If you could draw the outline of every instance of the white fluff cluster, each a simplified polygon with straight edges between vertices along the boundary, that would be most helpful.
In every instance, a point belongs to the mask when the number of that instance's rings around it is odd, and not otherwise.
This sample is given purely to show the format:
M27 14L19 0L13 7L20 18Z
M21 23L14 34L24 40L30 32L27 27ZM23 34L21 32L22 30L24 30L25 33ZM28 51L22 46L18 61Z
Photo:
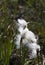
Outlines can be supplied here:
M23 35L23 31L26 26L27 28L27 24L29 24L23 19L18 19L16 23L17 25L17 29L19 33L16 37L16 42L17 48L20 48L20 42L21 38Z
M34 43L28 43L27 46L29 47L29 51L31 51L29 58L30 56L30 59L37 57L37 48L40 52L40 46L38 44Z
M30 22L27 22L23 19L18 19L17 22L17 27L18 25L17 31L18 29L19 33L16 37L16 42L17 48L20 48L20 41L22 36L24 39L22 39L22 43L25 45L27 45L27 46L31 52L30 53L30 59L35 58L37 55L37 48L40 52L40 47L37 43L38 38L37 40L36 37L36 35L31 31L27 28L27 24Z

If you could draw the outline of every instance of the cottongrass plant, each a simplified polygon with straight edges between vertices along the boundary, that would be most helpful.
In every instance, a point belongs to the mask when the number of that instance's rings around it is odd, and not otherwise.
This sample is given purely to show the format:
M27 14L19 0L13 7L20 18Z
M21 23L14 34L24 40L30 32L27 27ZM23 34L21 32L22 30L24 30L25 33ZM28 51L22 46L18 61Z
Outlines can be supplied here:
M22 57L22 52L23 54L22 50L22 46L25 45L27 48L28 46L29 56L28 54L29 58L29 59L25 61L25 63L24 64L22 63L21 65L44 65L45 61L43 56L42 58L42 54L41 50L40 45L37 44L38 38L38 36L33 33L33 32L29 30L27 26L28 26L29 22L26 22L24 19L20 18L22 19L17 19L16 21L17 29L19 33L16 35L16 39L15 43L16 45L16 49L20 49L20 57ZM21 58L20 62L22 60ZM36 63L35 61L36 59Z
M19 33L16 37L16 42L17 48L20 48L20 44L21 38L23 38L22 41L22 43L28 47L31 52L30 55L30 59L35 58L37 54L37 51L35 50L39 49L40 52L40 47L37 43L37 39L35 34L27 28L27 22L23 19L17 19L17 24L18 28L16 29L20 32Z

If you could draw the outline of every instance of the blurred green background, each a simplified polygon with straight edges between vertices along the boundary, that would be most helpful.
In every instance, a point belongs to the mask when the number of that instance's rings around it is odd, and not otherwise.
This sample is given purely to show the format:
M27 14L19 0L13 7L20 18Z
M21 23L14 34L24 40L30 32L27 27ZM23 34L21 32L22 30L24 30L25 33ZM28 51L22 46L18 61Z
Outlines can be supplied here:
M45 46L45 0L0 0L0 65L9 65L9 60L10 56L14 49L15 45L14 40L15 35L16 37L17 32L15 23L16 21L15 22L15 17L18 15L22 12L24 12L23 16L26 21L30 21L30 23L28 27L29 29L39 36L39 43L42 47ZM25 52L26 53L24 50L24 47L22 51L24 52L23 55L22 60L21 60L24 65L25 54L26 56Z

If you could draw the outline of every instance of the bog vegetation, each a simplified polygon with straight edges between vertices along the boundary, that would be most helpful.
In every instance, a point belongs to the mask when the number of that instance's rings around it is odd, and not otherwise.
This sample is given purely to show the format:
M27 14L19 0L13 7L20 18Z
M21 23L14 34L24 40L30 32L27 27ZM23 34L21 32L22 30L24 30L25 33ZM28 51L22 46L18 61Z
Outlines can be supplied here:
M0 0L0 65L34 65L38 64L39 65L43 65L43 60L45 56L45 0ZM15 21L16 16L17 16L21 15L22 13L22 18L26 19L25 20L30 22L30 24L28 26L29 30L33 31L37 36L38 34L39 40L38 38L38 43L41 47L40 57L39 55L37 58L30 60L28 57L29 53L28 55L28 48L25 46L21 45L21 48L17 50L16 48L15 41L16 34L18 34L18 32L16 26L16 19Z

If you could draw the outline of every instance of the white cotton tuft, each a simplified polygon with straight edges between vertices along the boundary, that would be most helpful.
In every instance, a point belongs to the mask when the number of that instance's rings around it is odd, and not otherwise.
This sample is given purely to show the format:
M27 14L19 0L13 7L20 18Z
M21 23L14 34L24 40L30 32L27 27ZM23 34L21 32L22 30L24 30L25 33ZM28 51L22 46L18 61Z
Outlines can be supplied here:
M23 31L27 26L27 24L30 22L27 22L23 19L18 19L16 23L17 27L17 29L21 34Z
M27 26L27 22L23 19L18 19L18 24L22 27Z
M18 49L20 46L20 42L21 38L23 35L23 31L26 26L27 26L27 22L23 19L18 19L17 23L15 24L18 26L17 29L19 33L16 37L16 43ZM28 23L29 23L29 22L28 21Z
M26 28L24 29L22 34L24 35L24 39L25 38L29 41L36 42L37 44L37 40L35 35L31 30L30 32L28 28Z
M30 43L32 44L28 43L27 45L30 51L30 57L29 55L30 59L36 58L34 57L37 57L37 48L40 52L40 46L39 45L35 43Z
M29 43L26 45L30 48L29 49L37 50L37 48L40 52L40 46L38 44L34 43Z

